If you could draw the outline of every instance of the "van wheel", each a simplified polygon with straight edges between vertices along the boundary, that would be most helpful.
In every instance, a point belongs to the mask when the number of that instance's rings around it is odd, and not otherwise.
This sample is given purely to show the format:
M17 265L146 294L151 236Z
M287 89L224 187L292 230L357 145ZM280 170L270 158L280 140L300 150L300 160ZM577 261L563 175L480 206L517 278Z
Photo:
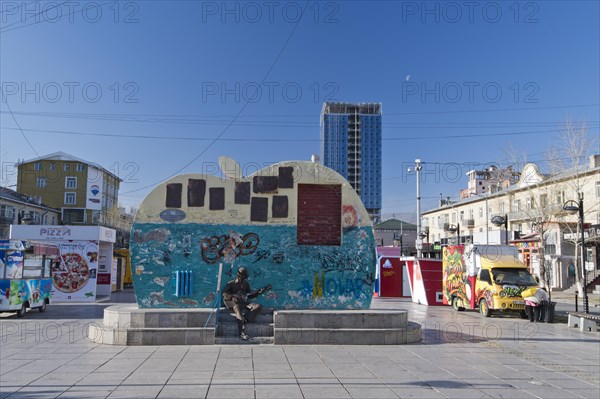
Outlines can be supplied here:
M464 307L461 307L459 304L459 298L457 298L455 297L452 302L452 306L455 311L463 311L464 309Z
M44 302L42 306L38 307L38 311L41 313L45 312L46 310L47 305L45 301Z
M18 310L16 314L18 318L21 318L25 316L26 312L26 306L24 303L21 308Z
M479 304L479 309L481 314L485 317L490 317L492 313L485 299L483 299Z

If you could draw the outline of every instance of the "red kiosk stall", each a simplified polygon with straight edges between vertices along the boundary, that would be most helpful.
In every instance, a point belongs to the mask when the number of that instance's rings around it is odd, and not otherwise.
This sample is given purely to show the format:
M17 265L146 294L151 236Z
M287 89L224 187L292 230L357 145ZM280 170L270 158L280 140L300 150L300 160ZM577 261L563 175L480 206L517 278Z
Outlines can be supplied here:
M432 306L443 306L442 283L442 261L438 259L431 259L401 256L399 247L377 247L378 258L377 277L378 282L376 292L381 297L410 297L412 302Z

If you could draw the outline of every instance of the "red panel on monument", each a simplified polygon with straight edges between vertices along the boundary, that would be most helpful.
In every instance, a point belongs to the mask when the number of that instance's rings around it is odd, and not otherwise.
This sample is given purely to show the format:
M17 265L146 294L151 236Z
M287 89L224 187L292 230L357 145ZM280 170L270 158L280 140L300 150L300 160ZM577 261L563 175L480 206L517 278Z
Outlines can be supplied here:
M379 276L380 284L379 297L403 297L402 286L402 266L405 263L398 258L386 257L382 257L379 261Z

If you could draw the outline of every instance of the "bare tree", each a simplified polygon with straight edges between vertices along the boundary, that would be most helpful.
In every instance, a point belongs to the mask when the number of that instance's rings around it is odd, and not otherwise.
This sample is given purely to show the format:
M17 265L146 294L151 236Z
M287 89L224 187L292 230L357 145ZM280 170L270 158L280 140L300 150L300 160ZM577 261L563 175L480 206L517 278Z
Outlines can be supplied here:
M568 119L558 141L548 149L545 157L544 168L548 173L544 175L536 168L531 166L522 170L524 174L521 179L527 189L525 193L521 192L519 201L525 198L525 204L522 218L529 222L532 233L536 233L539 238L538 258L540 279L551 295L552 279L552 254L546 254L549 241L556 245L561 241L559 235L563 229L577 229L577 224L569 223L564 219L566 215L562 208L564 202L572 196L576 198L577 193L581 192L588 179L584 173L586 169L584 165L594 147L593 142L589 137L586 125L573 123ZM581 289L581 267L576 275L576 280L579 289ZM520 162L516 156L512 155L513 161L517 165L523 162L525 155ZM575 264L579 261L577 247L575 253ZM592 204L591 200L589 206L599 206ZM573 242L577 246L577 239Z
M593 177L584 173L587 168L585 165L598 146L597 140L590 138L586 123L573 123L569 117L565 124L563 133L554 150L558 155L553 163L557 171L566 170L570 171L573 177L564 183L566 195L563 201L572 200L577 200L582 193L584 188ZM569 236L574 238L566 240L574 245L575 265L580 265L576 269L575 277L578 291L583 293L582 276L586 272L581 255L585 248L581 248L580 236L582 226L578 223L570 223L565 220L566 216L565 212L559 212L559 219L562 229L571 233ZM589 200L584 202L584 215L598 210L599 205L597 201Z

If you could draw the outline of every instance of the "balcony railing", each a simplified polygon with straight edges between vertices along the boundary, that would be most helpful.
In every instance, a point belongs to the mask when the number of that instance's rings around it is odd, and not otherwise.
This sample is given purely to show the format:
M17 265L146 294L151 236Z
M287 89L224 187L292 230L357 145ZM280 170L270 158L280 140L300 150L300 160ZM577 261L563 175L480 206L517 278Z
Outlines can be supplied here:
M568 214L562 209L562 204L552 204L543 208L543 210L539 209L530 209L518 211L514 211L507 213L509 221L525 221L530 220L536 218L547 218L559 216L564 216ZM505 216L501 214L497 214L500 216Z

